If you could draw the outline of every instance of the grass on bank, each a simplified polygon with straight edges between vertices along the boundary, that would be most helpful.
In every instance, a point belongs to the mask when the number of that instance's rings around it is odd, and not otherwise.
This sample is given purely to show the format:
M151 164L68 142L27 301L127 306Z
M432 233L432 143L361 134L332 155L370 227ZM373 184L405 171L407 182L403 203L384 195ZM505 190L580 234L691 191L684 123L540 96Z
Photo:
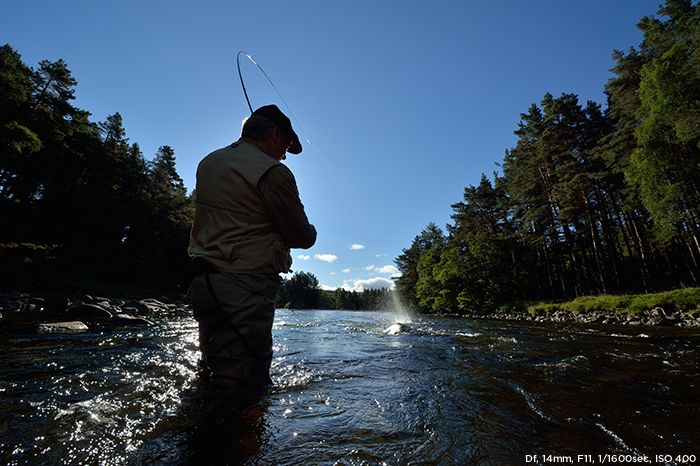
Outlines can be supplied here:
M602 311L610 313L626 313L638 315L648 314L654 308L660 307L667 313L700 311L700 288L685 288L672 291L637 295L609 295L587 296L564 302L553 302L521 303L514 305L510 305L499 308L498 312L525 312L535 315L565 311L577 314L593 311Z

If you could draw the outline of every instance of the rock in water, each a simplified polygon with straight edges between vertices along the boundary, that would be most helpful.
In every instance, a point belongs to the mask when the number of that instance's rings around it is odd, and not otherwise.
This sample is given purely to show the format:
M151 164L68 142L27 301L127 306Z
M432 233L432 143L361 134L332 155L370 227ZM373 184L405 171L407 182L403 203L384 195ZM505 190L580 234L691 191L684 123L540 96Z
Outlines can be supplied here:
M70 322L66 322L46 323L36 325L36 330L41 333L66 332L80 332L88 330L88 326L82 322L78 321L74 321Z
M409 333L412 329L412 328L405 324L399 323L395 323L389 327L385 330L384 331L385 334L392 335L400 334L405 333Z
M113 316L109 311L99 306L94 305L90 304L82 304L68 309L67 314L70 318L77 319L109 319Z

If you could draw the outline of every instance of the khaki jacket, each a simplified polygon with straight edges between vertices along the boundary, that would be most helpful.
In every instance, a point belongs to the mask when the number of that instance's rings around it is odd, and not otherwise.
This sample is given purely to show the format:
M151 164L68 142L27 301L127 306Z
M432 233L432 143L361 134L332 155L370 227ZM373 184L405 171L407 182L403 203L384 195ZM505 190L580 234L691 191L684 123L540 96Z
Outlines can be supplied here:
M260 273L275 274L289 272L292 261L290 250L267 212L263 198L257 188L259 180L266 171L279 163L251 142L240 140L233 144L213 152L203 159L198 165L196 191L197 200L195 217L191 233L189 251L190 255L204 258L222 272L237 273Z

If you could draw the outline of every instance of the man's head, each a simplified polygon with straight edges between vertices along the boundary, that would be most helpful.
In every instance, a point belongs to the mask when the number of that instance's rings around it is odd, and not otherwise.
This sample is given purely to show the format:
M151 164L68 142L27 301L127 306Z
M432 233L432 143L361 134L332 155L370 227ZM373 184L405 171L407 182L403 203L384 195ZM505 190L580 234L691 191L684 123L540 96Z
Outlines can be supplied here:
M276 105L268 105L259 108L247 119L244 122L241 135L259 141L265 141L269 138L281 136L285 139L287 144L285 148L287 153L298 154L303 151L297 135L292 128L291 122L287 116L282 113ZM277 132L281 133L278 136Z

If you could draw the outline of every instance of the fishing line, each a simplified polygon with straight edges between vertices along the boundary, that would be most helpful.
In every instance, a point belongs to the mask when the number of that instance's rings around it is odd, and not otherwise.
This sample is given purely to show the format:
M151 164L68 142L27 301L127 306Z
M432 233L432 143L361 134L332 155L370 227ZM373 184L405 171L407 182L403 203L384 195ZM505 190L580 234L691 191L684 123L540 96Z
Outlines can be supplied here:
M237 56L237 65L238 69L239 77L248 106L252 115L253 109L251 105L247 91L243 80L242 75L240 64L240 60L241 54L246 56L255 64L265 77L273 88L284 104L290 113L291 114L289 107L279 91L269 77L257 62L246 52L240 51Z
M375 257L379 257L373 249L363 231L344 198L335 179L330 172L324 159L316 147L309 139L288 105L270 78L258 63L253 59L251 55L243 51L239 51L237 58L237 64L239 77L246 100L252 115L253 110L242 75L240 63L241 55L244 55L250 59L264 75L283 103L291 118L296 124L296 126L302 134L309 146L313 148L313 151L317 156L327 175L332 182L337 192L351 217L370 250Z

